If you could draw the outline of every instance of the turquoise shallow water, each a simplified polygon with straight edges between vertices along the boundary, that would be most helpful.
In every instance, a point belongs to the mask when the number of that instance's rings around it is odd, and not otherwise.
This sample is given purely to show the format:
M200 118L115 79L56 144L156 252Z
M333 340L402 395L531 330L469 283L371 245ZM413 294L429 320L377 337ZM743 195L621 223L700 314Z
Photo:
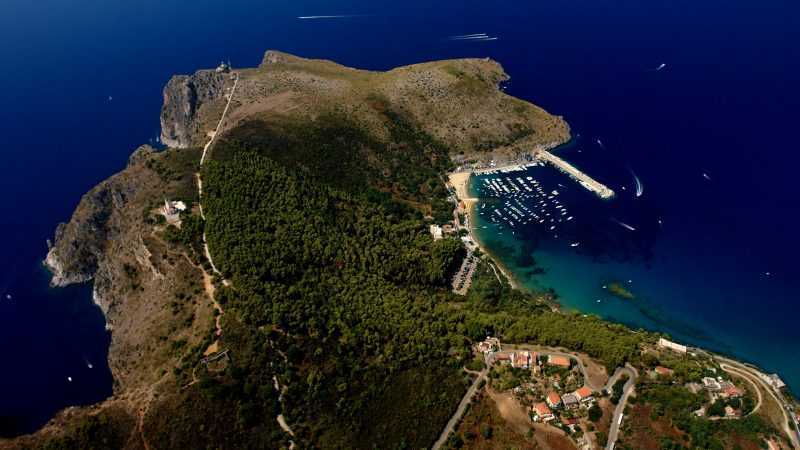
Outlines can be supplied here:
M709 250L700 248L697 240L688 238L679 224L671 223L671 216L660 208L634 195L632 186L621 190L622 184L614 185L618 197L610 201L601 200L552 167L537 166L518 172L487 174L471 177L470 188L474 196L479 197L473 227L478 239L507 267L522 286L532 290L554 289L564 309L593 314L637 328L666 332L678 341L731 355L780 373L790 385L796 386L800 372L795 360L788 360L786 350L793 348L795 337L778 328L764 325L776 322L775 311L764 307L760 296L774 295L772 279L764 274L757 274L748 279L742 276L741 262L718 254L713 259L704 257ZM564 157L581 162L611 181L615 177L600 167L614 162L591 161L582 155L592 151L593 144L579 141L557 151ZM616 297L605 288L610 282L620 282L637 297L633 300ZM633 231L618 223L635 224ZM501 184L510 190L496 189ZM501 183L493 186L486 181Z
M112 382L105 360L109 339L99 310L91 302L89 285L67 290L50 290L39 266L57 222L67 220L84 192L124 166L132 150L158 136L162 88L172 74L183 74L230 59L235 67L256 66L269 48L373 70L444 58L490 57L500 62L513 80L508 92L565 117L572 129L586 135L566 157L617 189L631 183L628 164L644 182L645 195L636 202L625 195L607 205L579 196L569 201L576 220L575 236L585 236L577 254L559 240L538 239L532 231L508 242L512 249L527 248L548 271L524 282L557 287L566 306L639 325L663 329L752 360L780 373L800 391L800 327L797 320L800 241L795 227L800 216L795 173L800 159L794 132L800 103L797 76L800 71L800 3L782 0L686 1L641 1L505 2L501 5L483 1L398 2L353 0L292 2L216 1L134 1L8 0L0 2L1 90L0 183L0 339L7 353L0 377L0 434L33 431L62 407L95 402L110 395ZM608 276L633 279L632 289L642 298L641 309L613 299L596 304L600 282ZM637 227L636 235L621 234L609 215ZM297 16L353 14L345 20L300 20ZM449 37L486 32L498 40L453 40ZM512 256L523 272L528 260ZM705 170L714 181L707 184L700 175ZM656 228L656 216L664 219L664 229ZM599 136L606 148L590 145Z

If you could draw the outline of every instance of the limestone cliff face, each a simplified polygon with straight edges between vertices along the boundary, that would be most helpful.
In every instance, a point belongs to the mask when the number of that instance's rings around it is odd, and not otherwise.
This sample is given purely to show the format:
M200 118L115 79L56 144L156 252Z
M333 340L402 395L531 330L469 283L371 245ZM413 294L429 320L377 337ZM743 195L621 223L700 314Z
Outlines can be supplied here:
M59 225L45 263L53 273L52 285L61 286L92 280L93 298L105 315L108 328L113 330L109 355L109 364L115 379L115 391L117 395L147 386L160 379L160 369L176 364L164 347L170 343L160 337L185 338L189 343L196 342L207 330L212 311L211 305L200 285L203 279L200 270L176 247L170 245L161 238L160 230L164 228L156 224L154 212L165 198L173 198L193 183L192 164L174 165L182 157L170 156L170 152L195 153L194 149L159 152L148 146L142 146L131 156L125 169L107 179L84 195L69 222ZM179 291L188 302L181 308L166 307ZM165 161L172 161L170 169L165 169ZM175 176L179 169L182 177Z
M147 155L153 153L154 149L148 146L142 146L131 156L128 169L104 181L84 195L69 222L59 224L56 230L54 239L44 263L52 272L51 285L63 287L72 284L85 282L94 278L107 255L108 242L117 239L126 231L127 221L125 217L126 208L141 190L142 180L135 180L126 175L126 171L134 170ZM102 296L97 294L98 287L106 283L104 279L95 285L96 292L95 299L99 300ZM97 301L105 313L108 309L107 302Z
M177 148L187 148L194 145L198 145L205 132L202 128L204 108L214 108L219 103L224 101L226 83L230 81L228 73L221 73L211 70L201 70L192 75L177 75L172 77L163 90L163 104L161 114L161 141L167 146Z

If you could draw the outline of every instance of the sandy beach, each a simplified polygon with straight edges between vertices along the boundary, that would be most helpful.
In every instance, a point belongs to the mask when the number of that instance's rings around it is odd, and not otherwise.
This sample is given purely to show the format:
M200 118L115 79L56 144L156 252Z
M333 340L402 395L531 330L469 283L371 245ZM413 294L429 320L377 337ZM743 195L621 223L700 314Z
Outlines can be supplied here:
M477 233L474 232L475 216L475 208L479 199L475 197L471 197L469 193L469 180L473 172L469 171L454 172L449 174L448 179L450 184L455 190L458 200L464 204L465 212L468 218L469 230L469 236L479 249L491 259L494 265L503 275L514 289L519 289L520 285L514 278L508 269L503 266L501 261L493 255L477 237Z
M469 171L462 171L460 172L454 172L449 175L449 182L456 192L457 198L464 203L468 210L470 209L470 205L475 203L478 199L470 197L469 192L469 180L472 173Z

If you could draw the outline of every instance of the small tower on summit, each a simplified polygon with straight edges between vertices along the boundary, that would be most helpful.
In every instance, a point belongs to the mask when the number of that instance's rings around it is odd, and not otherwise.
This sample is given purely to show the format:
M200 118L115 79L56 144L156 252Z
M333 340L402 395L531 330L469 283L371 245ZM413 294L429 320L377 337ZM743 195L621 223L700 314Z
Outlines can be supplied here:
M219 73L226 73L230 72L230 67L231 69L230 63L225 63L223 60L217 68L216 67L216 72Z

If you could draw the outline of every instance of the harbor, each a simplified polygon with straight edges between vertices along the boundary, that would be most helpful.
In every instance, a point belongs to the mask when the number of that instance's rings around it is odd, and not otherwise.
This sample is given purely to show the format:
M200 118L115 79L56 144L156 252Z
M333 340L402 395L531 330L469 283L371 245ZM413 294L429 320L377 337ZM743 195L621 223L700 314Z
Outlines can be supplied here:
M600 198L605 200L612 199L615 195L614 191L563 159L546 150L537 150L531 155L526 155L525 159L521 161L516 161L498 165L491 161L488 166L470 169L472 173L477 175L502 174L523 171L531 167L539 166L549 164L568 176L586 189L594 193Z

